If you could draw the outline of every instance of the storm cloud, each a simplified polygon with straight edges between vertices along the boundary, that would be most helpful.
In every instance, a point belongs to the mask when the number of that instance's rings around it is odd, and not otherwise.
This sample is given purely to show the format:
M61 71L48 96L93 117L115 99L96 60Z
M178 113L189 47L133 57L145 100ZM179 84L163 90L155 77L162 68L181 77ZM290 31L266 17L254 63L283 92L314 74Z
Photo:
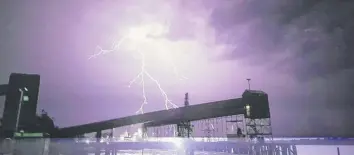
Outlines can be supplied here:
M340 71L354 68L353 42L354 32L354 1L316 0L302 0L298 1L282 0L269 0L265 1L253 0L248 1L228 1L228 5L222 5L215 7L212 13L210 21L220 35L219 36L220 42L233 46L232 50L223 56L224 59L233 59L246 60L249 64L267 65L281 71L293 71L298 78L302 80L338 73Z
M127 28L141 25L145 22L168 21L170 32L165 40L176 46L168 46L167 51L178 49L183 50L179 60L178 69L189 79L184 81L174 80L166 70L159 69L155 71L171 99L183 106L183 95L187 90L191 95L191 104L196 104L239 97L247 86L246 78L252 78L252 88L262 90L268 93L271 107L273 130L276 136L308 136L341 134L353 135L354 126L351 122L354 97L354 64L353 55L354 5L352 1L328 0L161 0L148 1L144 0L96 1L26 1L6 0L0 2L0 61L0 83L7 83L10 72L37 73L41 75L41 91L39 109L45 109L52 116L56 118L56 124L62 127L132 115L141 104L142 99L140 85L128 90L125 86L139 72L140 62L123 52L108 54L92 61L87 61L87 57L95 52L96 46L108 47L115 36L117 40ZM147 111L162 110L164 101L156 87L150 86L149 91L149 103ZM318 132L318 128L326 128L322 132ZM187 46L181 48L182 43Z
M300 0L296 1L286 0L269 0L265 1L255 0L245 1L224 1L220 3L209 1L205 4L211 11L209 22L216 31L218 44L228 46L230 50L225 52L219 59L223 61L239 61L254 66L262 66L267 70L289 75L295 78L300 88L293 90L305 92L297 97L288 98L283 100L284 105L276 104L274 108L282 105L293 112L282 115L284 119L298 118L295 126L290 122L282 122L312 135L316 135L314 128L327 128L331 127L339 133L350 133L354 127L352 123L348 123L352 117L350 110L354 108L353 100L354 84L354 77L354 2L347 0Z

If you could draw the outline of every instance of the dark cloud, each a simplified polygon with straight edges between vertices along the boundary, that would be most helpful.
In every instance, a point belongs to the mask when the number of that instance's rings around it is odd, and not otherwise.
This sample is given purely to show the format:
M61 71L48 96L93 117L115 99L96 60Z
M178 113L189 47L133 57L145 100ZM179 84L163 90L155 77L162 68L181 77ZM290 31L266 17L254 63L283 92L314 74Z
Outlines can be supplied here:
M235 47L229 54L225 55L224 59L241 59L253 64L269 66L278 70L292 71L300 79L304 80L320 76L324 76L338 72L342 70L354 68L354 57L353 53L354 47L352 43L354 39L354 1L322 0L305 0L295 1L273 0L267 1L251 0L249 1L233 1L226 5L219 5L213 12L211 18L211 23L219 33L219 37L220 43L227 43Z
M251 78L258 82L271 83L273 93L269 91L275 133L288 136L292 133L303 135L315 134L320 129L329 134L336 131L351 134L354 128L351 122L353 105L345 104L353 101L354 77L352 50L353 22L353 2L336 0L329 1L296 0L184 0L176 16L177 20L171 23L171 40L179 40L194 39L196 26L191 18L193 14L204 16L204 8L213 9L210 22L217 31L219 43L233 46L231 54L225 55L223 59L241 60L253 65L262 65L279 72L292 73L303 83L296 81L288 86L282 86L284 79L252 66L244 65L252 71ZM7 83L10 72L40 73L42 78L39 107L45 109L56 118L56 122L61 126L85 123L91 121L121 117L134 113L141 102L139 87L135 90L120 88L136 74L134 69L123 66L112 65L119 61L130 61L125 57L114 56L115 63L108 56L88 63L87 56L93 53L96 45L106 41L118 29L117 25L136 25L141 19L139 14L147 12L162 14L160 8L166 8L161 4L153 3L142 0L138 1L101 2L85 1L85 3L78 2L46 1L22 1L6 0L0 2L0 61L1 71L0 82ZM223 76L243 77L238 67L230 66L223 68L212 67L204 69L211 73L203 74L203 65L197 65L202 70L192 70L200 76L190 77L189 81L196 79L188 88L190 92L194 91L193 102L197 103L211 99L225 99L228 93L240 88L236 78L219 78ZM149 107L158 110L160 94L155 94L156 98L152 95ZM180 100L179 94L170 90L169 94ZM97 106L101 108L106 113L97 113ZM259 71L265 74L260 77L256 77ZM256 88L267 89L258 85L254 84ZM204 3L203 9L200 9L200 3ZM226 87L225 83L233 87ZM192 69L195 65L187 68Z
M223 4L210 3L209 7L213 9L210 22L217 32L219 44L226 44L233 48L222 56L221 60L235 60L244 62L248 64L265 67L270 71L274 71L293 76L297 79L299 85L303 85L301 90L294 88L294 94L298 94L302 91L308 94L299 96L290 99L279 100L282 104L275 102L272 108L277 110L274 119L276 123L274 128L279 135L286 135L293 131L302 135L316 135L321 134L330 135L335 133L353 135L354 124L349 120L354 116L351 109L353 109L354 74L354 1L344 0L271 0L264 1L258 0L249 0L245 1L228 1ZM285 121L295 118L300 122ZM318 129L327 129L323 132L318 132ZM285 125L292 128L284 130Z

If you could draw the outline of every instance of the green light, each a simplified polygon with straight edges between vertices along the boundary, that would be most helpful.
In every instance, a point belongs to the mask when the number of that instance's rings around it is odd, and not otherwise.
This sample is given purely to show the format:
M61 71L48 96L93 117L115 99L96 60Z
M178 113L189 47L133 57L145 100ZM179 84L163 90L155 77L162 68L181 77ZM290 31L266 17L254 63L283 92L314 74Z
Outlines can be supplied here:
M14 136L17 137L34 137L32 138L37 137L43 137L43 133L20 133L16 132Z

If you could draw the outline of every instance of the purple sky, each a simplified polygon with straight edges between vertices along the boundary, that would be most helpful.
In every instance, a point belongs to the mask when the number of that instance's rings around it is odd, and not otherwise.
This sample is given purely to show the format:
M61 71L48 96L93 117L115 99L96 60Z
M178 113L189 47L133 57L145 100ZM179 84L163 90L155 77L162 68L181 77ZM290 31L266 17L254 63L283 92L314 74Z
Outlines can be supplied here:
M97 52L97 45L108 50L114 38L119 39L131 28L142 26L151 23L155 23L168 25L168 32L159 38L152 38L156 44L141 45L149 57L146 62L151 73L159 81L169 97L176 105L183 105L184 92L190 92L191 104L193 104L239 97L247 86L246 78L252 78L252 88L262 90L269 93L274 131L278 135L296 135L309 134L321 131L325 134L334 133L352 133L354 126L347 117L352 115L354 82L353 38L354 20L348 16L353 14L353 2L338 2L307 0L301 0L296 3L285 0L254 1L196 0L191 1L177 0L165 1L159 0L149 1L141 0L97 1L48 1L36 0L26 1L6 0L0 2L0 83L8 83L8 75L12 72L35 73L42 75L39 109L46 109L60 127L75 125L131 115L138 109L143 100L141 86L137 84L128 89L129 81L140 72L141 62L131 49L132 44L125 44L122 50L106 54L88 61L89 56ZM150 81L146 80L146 90L148 101L144 111L164 110L164 100L156 86ZM170 58L176 65L179 72L189 79L180 81L164 58Z

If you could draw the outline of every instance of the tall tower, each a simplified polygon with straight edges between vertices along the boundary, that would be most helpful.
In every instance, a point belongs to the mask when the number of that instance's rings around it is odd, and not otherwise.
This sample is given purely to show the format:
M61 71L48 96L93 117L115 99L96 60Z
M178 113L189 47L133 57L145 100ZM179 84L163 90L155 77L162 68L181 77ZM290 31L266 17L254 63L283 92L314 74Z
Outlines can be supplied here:
M188 121L183 121L177 124L177 132L178 137L182 137L189 138L191 135L192 131L192 127L191 122L187 120ZM187 92L185 95L184 102L185 108L188 108L189 104L189 96Z
M246 133L249 137L250 138L271 138L272 136L272 132L270 114L270 110L269 105L268 96L265 92L256 90L247 90L243 93L242 97L242 101L245 105L244 109L246 128Z
M245 79L248 81L248 90L251 90L250 81L252 80L249 78Z
M189 97L187 92L185 95L184 105L186 106L189 106Z
M11 133L16 131L15 130L19 129L28 130L29 126L33 125L36 119L37 103L39 93L40 77L39 75L29 74L24 74L12 73L9 78L9 82L6 94L5 107L3 117L3 125L4 131Z

